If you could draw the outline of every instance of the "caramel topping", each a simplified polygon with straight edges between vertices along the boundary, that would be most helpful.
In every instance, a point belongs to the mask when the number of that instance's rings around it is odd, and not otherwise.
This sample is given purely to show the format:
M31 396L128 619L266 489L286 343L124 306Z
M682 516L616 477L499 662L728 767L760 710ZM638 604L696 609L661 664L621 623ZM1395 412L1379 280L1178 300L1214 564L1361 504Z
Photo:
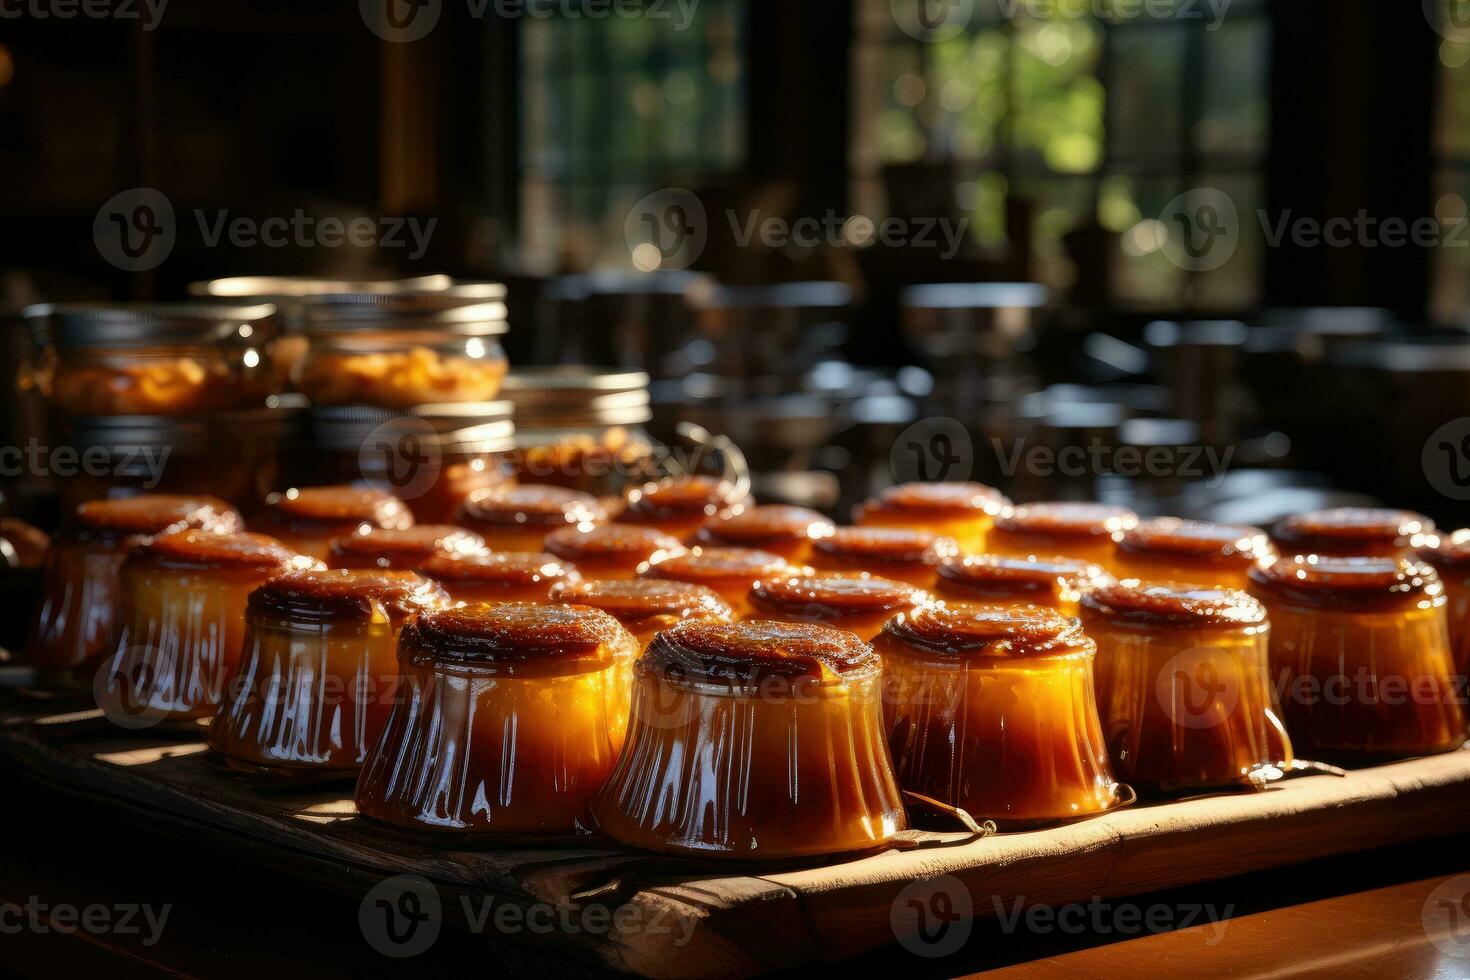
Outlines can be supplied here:
M657 616L670 616L678 618L709 617L728 619L731 615L730 607L716 593L704 586L676 581L652 579L632 580L592 580L558 583L550 593L553 601L590 606L605 611L625 623Z
M726 509L735 514L744 507L745 501L735 499L737 489L734 483L704 476L693 476L659 484L651 484L629 492L626 508L618 520L637 523L703 516L714 517Z
M388 493L375 489L351 486L298 487L271 495L267 500L272 516L279 524L299 530L349 528L353 525L366 525L370 528L387 529L404 529L415 523L412 514L402 501Z
M376 529L364 534L344 536L333 539L330 546L333 562L349 567L372 567L406 569L419 567L436 555L464 555L484 548L484 540L478 535L453 525L417 525L403 529Z
M668 679L741 686L756 684L768 679L838 682L846 675L878 669L881 663L871 647L851 632L813 624L792 624L758 620L725 623L712 620L687 620L659 633L637 663L640 671L658 673Z
M766 541L795 541L825 537L835 530L834 525L821 514L806 508L783 505L766 505L748 508L741 514L707 523L697 534L701 542L716 542L736 545L755 544Z
M529 668L549 660L593 666L607 663L632 640L623 628L610 614L585 606L568 605L552 606L533 603L480 603L426 611L405 628L400 641L400 658L409 663L490 668L513 672L516 667Z
M881 563L935 565L959 554L958 544L952 539L926 532L904 528L872 527L838 527L831 536L814 541L814 548L826 557L846 563L876 562Z
M244 532L225 534L190 529L170 532L152 538L138 548L138 555L170 567L232 569L266 571L282 569L300 556L277 540L262 534ZM301 559L307 566L315 564L308 559Z
M244 527L239 514L228 502L209 496L143 495L132 497L85 502L77 508L76 517L80 526L86 530L108 533L149 535L186 527L229 534Z
M897 509L912 510L965 512L976 511L991 515L998 514L1009 502L998 490L982 484L971 482L912 482L889 487L879 493L877 500L881 506Z
M911 608L927 601L927 594L914 586L893 580L865 575L835 575L777 576L759 581L751 590L750 598L752 609L812 619L833 618L851 614L895 611Z
M1433 521L1421 514L1408 511L1391 509L1346 507L1305 513L1286 518L1275 527L1273 535L1283 546L1283 550L1295 553L1324 552L1350 555L1363 546L1407 546L1422 542L1414 540L1419 536L1432 534L1435 529Z
M1438 568L1451 569L1462 572L1470 563L1470 528L1454 531L1451 535L1435 537L1415 554L1420 560Z
M549 553L570 561L593 560L601 558L626 558L630 560L657 562L685 550L677 539L650 528L624 525L605 525L593 529L563 528L546 535L544 545Z
M938 579L948 588L969 594L978 599L1011 599L1027 594L1048 592L1059 597L1077 598L1083 592L1111 582L1111 577L1098 565L1081 560L1062 557L1016 557L980 555L945 562L938 570Z
M1095 503L1061 502L1045 502L1017 506L1007 509L996 519L995 526L1005 531L1070 537L1115 537L1138 524L1137 515L1125 508Z
M1438 604L1443 602L1443 586L1434 568L1421 562L1383 557L1350 557L1297 555L1255 568L1249 573L1253 592L1267 599L1277 599L1318 608L1370 611Z
M494 525L562 527L568 525L590 526L607 520L606 511L596 497L588 493L558 486L526 484L507 487L491 488L474 495L463 506L463 515L471 521Z
M1238 590L1199 587L1174 583L1142 583L1137 580L1126 580L1105 585L1082 596L1084 610L1116 621L1148 626L1193 627L1235 627L1260 625L1266 619L1265 607L1250 594Z
M1075 621L1049 608L1030 604L980 604L964 602L946 602L922 607L895 617L886 624L875 645L882 654L917 649L928 653L966 659L981 658L1046 656L1094 650L1092 644Z
M509 586L525 586L579 578L575 568L553 555L540 553L475 551L467 554L449 555L436 555L420 565L418 571L434 580L445 581L502 584Z
M780 573L791 568L786 560L772 553L753 549L709 547L697 547L686 553L672 556L651 567L645 574L651 577L696 581L716 580L730 578L744 578L755 579Z
M292 570L276 575L249 596L250 610L278 615L293 621L317 623L341 619L366 622L391 622L397 625L412 614L447 601L448 597L435 582L409 571L331 569L327 570Z
M1119 544L1120 549L1133 553L1166 555L1177 558L1210 560L1245 565L1274 556L1274 549L1264 531L1256 527L1183 520L1176 518L1159 518L1142 522L1125 533Z

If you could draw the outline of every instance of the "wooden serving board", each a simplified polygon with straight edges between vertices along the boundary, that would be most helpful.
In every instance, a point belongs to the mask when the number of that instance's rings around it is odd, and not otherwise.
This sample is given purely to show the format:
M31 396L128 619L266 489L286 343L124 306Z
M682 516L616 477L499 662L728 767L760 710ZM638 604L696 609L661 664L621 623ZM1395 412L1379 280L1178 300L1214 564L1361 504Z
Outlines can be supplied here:
M612 923L571 933L528 929L490 934L495 941L524 942L608 968L666 977L752 974L844 958L903 939L915 916L893 915L915 893L904 888L946 876L943 885L957 915L986 917L1023 901L1053 905L1132 895L1343 853L1459 832L1470 825L1470 750L1350 772L1346 777L1314 776L1284 782L1267 790L1126 809L1061 828L980 838L961 833L923 833L908 848L824 863L778 867L687 860L643 853L589 840L519 846L424 839L360 820L352 813L348 787L274 787L222 767L191 734L120 732L94 711L65 712L58 706L11 700L0 701L0 763L64 793L83 798L107 818L165 827L201 847L228 847L296 877L310 878L360 900L384 878L413 873L431 881L441 897L444 923L467 928L483 903L584 913L600 905Z

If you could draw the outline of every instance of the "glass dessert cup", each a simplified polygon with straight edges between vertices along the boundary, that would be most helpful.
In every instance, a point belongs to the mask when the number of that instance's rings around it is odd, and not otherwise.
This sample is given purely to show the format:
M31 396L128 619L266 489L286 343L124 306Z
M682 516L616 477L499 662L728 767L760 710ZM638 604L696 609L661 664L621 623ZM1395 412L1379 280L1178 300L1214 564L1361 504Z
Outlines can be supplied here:
M1007 605L958 602L926 607L890 620L873 644L885 664L885 722L898 778L903 787L1011 828L1055 823L1109 811L1127 801L1113 777L1093 692L1094 643L1073 620L1049 608L1024 603Z
M706 476L689 476L633 489L628 495L626 505L616 520L620 523L652 527L683 542L689 542L706 523L712 520L723 520L741 515L754 502L735 482Z
M547 535L544 544L547 552L573 564L586 580L635 579L641 572L673 556L682 554L686 551L677 539L651 528L614 524L589 529L563 528Z
M1337 761L1358 762L1436 753L1456 748L1466 741L1466 721L1451 648L1442 583L1430 566L1398 558L1312 556L1286 558L1252 571L1252 592L1268 606L1271 620L1270 660L1282 697L1286 726L1301 753Z
M607 522L607 513L599 500L589 493L553 485L525 484L487 490L473 495L466 501L459 518L460 523L482 534L492 550L505 551L538 552L544 550L544 540L550 532L568 527L586 531Z
M652 851L715 858L779 860L882 848L906 826L906 817L882 735L880 663L869 646L850 633L821 626L750 621L733 624L689 620L660 632L635 665L633 709L626 746L594 805L598 828L623 844Z
M1115 559L1115 546L1124 533L1138 524L1137 515L1125 508L1096 503L1046 502L1013 506L999 516L987 540L987 552L994 554L1022 557L1048 555L1058 555L1092 562L1111 572Z
M707 586L720 595L738 619L748 614L748 594L759 581L772 576L797 572L784 558L771 552L740 548L710 548L696 547L687 553L670 557L641 573L645 578L667 579Z
M1086 592L1112 582L1112 578L1098 565L1079 559L1056 557L977 555L945 562L938 570L933 589L935 598L1006 605L1020 603L1053 608L1069 618L1079 614L1081 596Z
M470 603L491 602L549 602L549 592L560 583L580 581L580 575L574 567L553 555L542 553L481 551L457 556L436 555L421 565L418 571L442 585L453 600Z
M635 637L640 651L644 649L658 632L686 619L710 619L728 622L733 618L728 606L712 589L689 583L655 579L630 580L587 580L560 583L551 590L552 601L596 608L613 616Z
M414 525L414 516L400 499L380 490L355 486L321 486L294 488L271 495L266 502L267 509L263 529L298 553L324 561L329 560L331 539L377 530L402 530Z
M1242 590L1248 588L1250 568L1275 559L1276 553L1266 533L1259 528L1166 518L1143 521L1123 534L1115 553L1115 573L1121 578L1192 584L1207 588Z
M36 670L42 689L73 688L72 668L111 654L118 609L118 573L129 552L147 536L178 529L192 528L228 534L243 527L239 513L224 501L210 497L148 495L83 503L51 544L43 563L41 600L29 634L26 657Z
M295 570L273 577L250 595L245 618L246 634L242 658L208 734L208 745L236 768L284 776L355 774L381 735L398 690L397 636L410 616L450 602L437 584L412 572L367 570Z
M354 797L362 815L404 828L440 832L515 834L580 834L591 832L590 802L612 769L628 723L628 665L637 652L632 636L607 614L584 606L511 604L462 606L424 613L403 630L398 654L405 688L384 733L364 765Z
M466 336L447 332L440 334L411 330L375 331L364 337L340 336L330 339L318 335L300 363L294 385L316 405L370 405L399 410L425 404L490 402L498 396L508 370L508 360L494 336Z
M939 565L959 555L959 547L954 539L911 528L874 526L870 527L838 527L832 535L814 541L809 563L818 571L847 572L866 572L883 578L901 581L924 588L933 585Z
M1417 553L1418 559L1432 566L1440 577L1447 601L1446 607L1451 643L1457 675L1464 690L1465 677L1470 677L1470 530L1459 530L1450 535L1436 538L1433 543L1422 548Z
M114 654L103 661L93 687L99 705L108 717L124 727L161 722L182 722L214 716L229 679L239 663L244 640L246 603L250 593L273 575L294 568L314 567L314 560L297 555L271 537L243 532L224 536L194 529L160 534L135 548L119 572L120 616Z
M1270 628L1264 607L1245 592L1126 580L1087 593L1082 599L1082 626L1098 645L1096 689L1100 713L1115 774L1141 793L1160 794L1248 785L1250 773L1260 766L1292 762L1292 743L1282 722L1268 671L1267 639Z
M998 490L978 483L956 482L904 483L888 488L859 506L856 521L857 525L907 528L953 539L962 553L977 553L984 550L987 535L995 517L1010 503Z
M717 518L704 523L693 539L700 546L744 547L774 553L793 563L805 562L810 555L813 541L831 534L835 529L833 524L819 513L805 508L781 505L750 506L740 513L727 518Z
M823 573L815 575L779 575L764 579L754 585L748 597L749 614L752 618L779 622L820 624L853 632L865 641L871 641L892 616L911 611L929 601L928 593L909 584L866 574Z
M1375 556L1395 558L1411 558L1416 549L1430 542L1435 532L1434 522L1424 515L1408 511L1390 509L1345 507L1298 514L1279 522L1270 533L1279 551L1284 556L1302 555Z
M333 568L413 571L437 556L462 557L485 549L485 541L479 535L454 525L421 524L401 529L375 529L332 539L326 564Z

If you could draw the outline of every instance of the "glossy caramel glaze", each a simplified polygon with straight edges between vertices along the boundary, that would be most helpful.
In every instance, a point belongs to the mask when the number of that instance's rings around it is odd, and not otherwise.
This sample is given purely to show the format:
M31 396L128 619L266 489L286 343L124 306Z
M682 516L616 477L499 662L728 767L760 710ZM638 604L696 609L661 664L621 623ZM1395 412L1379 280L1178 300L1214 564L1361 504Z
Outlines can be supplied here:
M311 567L314 563L299 556L274 538L261 534L245 532L220 534L197 530L180 530L159 535L140 545L135 554L139 557L169 568L236 569L246 571L266 571L282 569L294 562L304 567Z
M916 529L897 527L870 526L866 527L839 527L831 535L814 541L810 561L818 570L841 571L865 571L887 578L897 578L919 586L931 584L937 567L960 554L957 542L952 538Z
M404 529L414 524L413 515L402 501L388 493L372 488L349 486L321 486L294 488L271 495L267 500L270 521L277 526L299 532L316 532L336 536L349 534L362 525L378 529Z
M695 537L699 544L755 548L780 554L791 560L799 560L809 552L812 540L833 533L834 525L821 514L806 508L782 505L766 505L748 508L738 515L706 522Z
M1283 555L1311 554L1394 556L1405 555L1426 543L1435 530L1433 521L1421 514L1403 510L1372 508L1338 508L1295 515L1278 523L1271 533Z
M939 567L935 584L935 594L941 598L1003 603L1028 602L1049 606L1074 616L1082 594L1113 581L1099 565L1082 560L1059 557L980 555L946 562Z
M850 632L812 624L797 624L758 620L727 623L688 620L659 633L637 664L640 671L671 679L738 687L761 683L768 679L833 681L879 667L879 661L869 645Z
M544 553L479 551L461 555L436 555L421 565L417 571L441 583L454 598L465 601L545 601L553 587L562 582L580 580L579 574L574 566L553 555Z
M1447 599L1448 624L1457 673L1461 677L1470 676L1470 530L1463 529L1436 538L1418 551L1416 557L1435 568L1441 579Z
M400 660L406 665L440 668L460 668L481 673L499 673L511 676L600 669L608 665L628 640L628 634L615 618L600 610L582 606L523 603L484 603L427 610L406 626L400 639Z
M628 493L627 504L617 519L624 523L657 524L691 519L706 520L713 518L734 516L744 510L750 498L737 498L737 487L733 483L706 476L693 476L638 488Z
M587 580L561 583L551 590L551 601L589 606L611 614L638 638L641 645L646 645L657 631L686 619L710 618L727 621L733 617L730 608L712 589L690 583L656 579L631 580Z
M749 590L763 578L792 571L790 563L779 555L754 549L703 547L696 547L687 553L670 557L640 573L644 577L683 581L707 586L720 594L738 617L748 612L747 602Z
M328 565L339 568L371 568L409 570L419 567L432 558L441 555L465 555L484 548L486 541L479 535L454 525L432 525L424 524L401 529L382 529L332 539Z
M1104 504L1075 502L1044 502L1017 505L1002 512L995 520L995 529L1009 533L1089 540L1106 539L1116 540L1138 523L1137 515L1128 509Z
M1264 530L1255 527L1182 520L1175 518L1158 518L1142 522L1126 532L1118 543L1115 570L1120 578L1184 582L1205 586L1242 589L1246 587L1249 570L1256 565L1275 559L1275 550Z
M244 526L241 517L234 507L222 500L210 496L143 495L133 497L92 501L80 505L75 512L75 523L78 531L125 535L151 535L178 528L193 528L222 533L238 531Z
M1266 619L1265 607L1255 598L1244 591L1193 586L1188 584L1124 580L1106 585L1088 593L1081 601L1084 609L1113 621L1146 627L1151 626L1178 628L1205 627L1241 627L1261 625Z
M1443 586L1434 568L1421 562L1385 557L1347 557L1294 555L1251 570L1251 590L1264 599L1285 601L1312 608L1368 612L1424 608L1443 601Z
M589 577L631 577L650 564L656 564L685 550L678 540L653 528L629 525L607 525L590 529L564 528L549 533L545 539L545 551L574 564Z
M302 624L319 623L340 620L365 622L378 621L401 623L413 614L447 601L448 597L437 583L411 571L330 569L326 570L289 570L273 577L251 594L248 608Z
M791 622L821 623L853 632L869 641L890 617L928 602L928 593L906 583L864 574L829 573L812 576L780 575L761 580L752 588L748 601L752 617Z
M993 516L1001 512L1008 503L1004 495L994 488L972 482L912 482L889 487L879 493L874 503L880 507L899 510L944 513L957 513L982 512Z
M527 484L493 489L474 495L465 503L462 514L469 527L542 527L548 531L565 526L589 527L606 521L607 513L597 498L589 493L552 485Z
M1077 622L1049 608L1031 604L1000 605L958 602L925 606L891 619L874 644L880 652L900 646L961 660L996 658L1048 656L1072 651L1082 639Z

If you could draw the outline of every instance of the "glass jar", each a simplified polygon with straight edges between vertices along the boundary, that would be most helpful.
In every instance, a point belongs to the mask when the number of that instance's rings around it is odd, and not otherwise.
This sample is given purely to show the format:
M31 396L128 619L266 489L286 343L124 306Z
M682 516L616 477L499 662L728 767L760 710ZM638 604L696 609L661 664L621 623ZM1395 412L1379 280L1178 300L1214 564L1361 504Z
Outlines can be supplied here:
M1301 752L1321 758L1355 762L1427 754L1455 749L1466 740L1466 717L1456 685L1443 586L1431 566L1392 557L1312 556L1289 557L1252 571L1252 592L1269 607L1272 625L1270 660L1281 688L1286 725Z
M509 457L509 469L520 482L566 486L603 496L621 496L629 483L641 483L654 468L655 442L642 428L651 418L648 374L568 365L545 368L519 369L508 374L503 393L514 404L517 429L516 447Z
M835 529L832 522L819 513L806 508L781 505L750 506L738 514L706 521L693 540L700 545L750 548L777 554L794 563L805 562L811 555L813 541L831 534Z
M94 687L98 702L108 717L127 725L137 721L187 721L214 716L228 679L234 674L243 648L246 603L250 593L272 576L292 568L307 568L319 565L267 536L243 532L225 535L196 530L181 530L153 537L133 550L120 569L118 630L113 655L103 663Z
M41 596L27 646L27 658L37 671L42 687L69 686L66 675L78 665L96 660L112 652L111 643L118 619L118 573L129 552L147 536L188 528L231 534L244 526L239 512L219 498L152 495L88 502L77 507L50 546L43 565Z
M1451 641L1458 676L1463 690L1466 678L1470 676L1470 530L1460 530L1438 537L1417 552L1417 558L1435 568L1444 588L1447 603L1446 608Z
M1012 828L1059 822L1114 809L1121 799L1109 762L1093 692L1094 643L1073 620L1045 607L1025 604L992 605L959 602L925 607L891 619L873 643L885 666L885 720L898 778L903 787Z
M1243 590L1248 586L1250 568L1275 558L1275 550L1265 532L1259 528L1166 518L1143 521L1124 533L1115 552L1115 569L1118 577L1192 584L1204 587Z
M275 576L250 595L246 611L243 656L207 736L208 745L237 768L286 775L354 775L379 740L398 689L397 637L408 619L419 612L447 604L450 598L433 582L409 571L295 570Z
M1033 604L1051 608L1071 618L1079 615L1081 595L1114 581L1100 566L1080 559L1057 557L979 555L945 562L939 569L934 589L936 597L983 603L1012 604L1016 603Z
M865 526L905 527L954 539L963 553L977 553L985 550L986 537L994 519L1010 502L997 490L979 483L955 482L902 483L886 489L860 506L855 523Z
M865 573L828 573L815 575L778 575L760 580L751 589L748 600L750 617L758 619L794 623L816 623L850 631L869 642L892 616L911 611L929 601L928 593L907 583L872 576Z
M1012 506L998 516L987 541L989 553L1021 557L1049 555L1058 555L1092 562L1111 572L1115 557L1115 546L1125 532L1137 525L1138 516L1126 508L1096 503L1045 502Z
M193 304L46 304L25 309L21 316L31 324L34 340L41 352L40 363L21 381L36 386L54 407L70 416L175 416L264 407L267 397L276 391L268 346L280 329L276 309L270 305L236 306Z
M436 556L461 556L485 549L485 541L479 535L454 525L433 525L423 524L400 529L374 529L332 539L326 565L333 568L399 570L410 571L417 569Z
M684 554L672 556L650 567L641 573L644 577L674 580L707 586L717 593L730 607L737 618L743 618L749 612L748 597L751 590L762 579L781 574L793 574L797 572L786 559L770 552L740 548L710 548L696 547Z
M549 602L551 590L561 583L581 581L581 577L575 567L548 553L478 551L464 554L436 555L418 567L421 573L440 583L455 601L473 603L486 602Z
M669 580L639 579L635 580L586 580L561 582L551 590L551 601L593 607L614 616L637 639L639 651L643 650L658 632L686 619L711 619L729 622L732 618L730 608L715 592L703 586Z
M331 539L377 530L402 530L414 525L413 515L399 499L380 490L358 486L297 487L271 495L266 502L267 512L261 528L298 552L324 561L329 558Z
M694 475L644 485L629 492L626 505L616 518L619 523L650 526L687 543L709 521L736 517L754 503L741 481Z
M1082 625L1098 646L1097 697L1110 755L1117 776L1143 794L1248 785L1252 769L1292 761L1292 744L1282 724L1268 668L1267 641L1271 630L1264 607L1245 592L1161 583L1118 582L1082 596Z
M294 384L315 406L365 405L388 409L405 409L428 404L492 402L499 394L509 365L497 338L507 331L504 287L494 284L469 284L435 292L407 293L368 293L318 298L302 309L302 331L310 342Z
M585 492L550 485L524 484L481 492L467 500L459 516L459 522L483 535L493 550L535 552L544 550L545 537L552 531L565 528L588 530L607 522L607 514L599 499Z
M558 529L546 535L544 545L546 551L573 564L586 579L632 579L651 566L686 551L678 540L651 528L623 525L607 525L588 529L569 527Z
M659 633L635 665L633 706L627 743L594 806L598 828L619 842L640 849L702 857L774 860L869 850L885 846L907 823L883 738L879 662L869 646L850 633L821 626L753 621L731 624L701 620L682 622Z
M386 731L365 764L355 794L357 809L365 816L402 827L426 831L513 834L580 834L591 832L590 802L612 769L627 727L629 664L637 652L634 638L606 613L585 607L507 603L464 606L426 612L405 628L398 647L405 694L391 714Z
M1278 523L1272 531L1272 536L1281 554L1287 556L1312 554L1350 556L1381 556L1393 558L1409 558L1435 534L1434 522L1421 514L1401 510L1345 507L1293 515Z
M940 565L960 554L955 539L909 528L872 526L868 527L839 527L829 536L814 541L809 563L819 571L848 572L866 572L883 578L894 579L925 588L932 586Z

